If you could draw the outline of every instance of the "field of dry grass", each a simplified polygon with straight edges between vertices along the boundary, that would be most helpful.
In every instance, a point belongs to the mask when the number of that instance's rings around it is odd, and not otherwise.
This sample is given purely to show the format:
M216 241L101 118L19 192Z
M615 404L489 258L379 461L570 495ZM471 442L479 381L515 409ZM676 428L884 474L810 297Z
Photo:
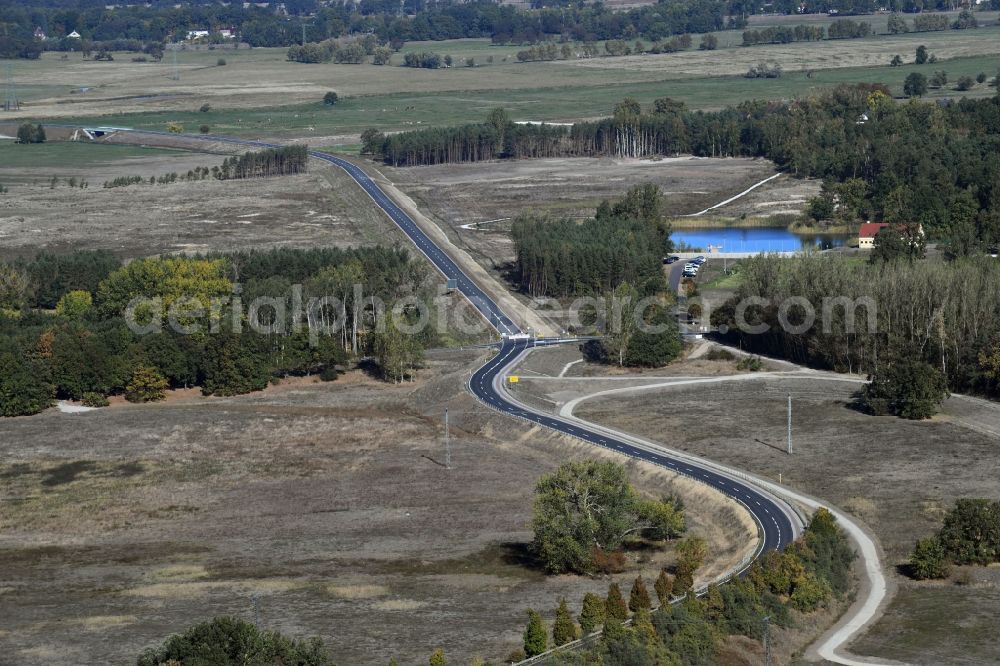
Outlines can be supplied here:
M355 371L330 384L295 381L244 398L210 399L190 394L153 406L126 405L75 415L50 411L36 417L0 420L0 493L0 615L8 619L0 636L6 655L17 663L127 663L142 648L195 621L226 613L251 618L250 595L259 595L262 624L294 635L321 635L332 647L338 664L385 664L393 654L404 663L420 663L438 645L459 664L478 654L499 660L519 644L525 608L538 608L549 620L560 596L577 612L584 592L605 590L609 580L569 576L543 577L525 553L534 479L563 461L594 456L593 448L518 424L479 407L462 389L462 379L477 356L470 352L434 355L417 382L391 387ZM654 496L676 491L689 504L690 531L707 536L712 548L711 576L752 546L747 515L705 489L630 460L628 466L639 489ZM441 413L446 405L452 410L452 470L443 468ZM670 554L644 551L637 566L649 576L670 559ZM617 577L624 584L635 571Z
M38 146L0 145L0 158L7 154L23 163L6 167L0 159L0 181L10 190L0 200L0 256L32 254L40 250L107 249L127 258L162 253L273 247L358 246L405 241L403 235L342 170L320 162L311 162L309 174L251 181L218 181L213 179L158 185L142 184L106 189L101 184L120 176L139 175L146 178L222 164L223 156L190 152L134 149L123 155L120 146L52 142ZM70 178L88 181L88 188L69 187ZM59 179L53 188L51 178Z
M782 482L840 506L866 524L879 539L891 567L904 563L916 539L931 535L957 497L996 497L996 479L1000 470L996 450L1000 435L1000 407L983 401L951 397L940 415L925 423L865 415L850 407L857 384L813 380L806 376L660 389L644 393L603 397L582 403L575 413L582 418L609 425ZM893 581L903 589L880 622L858 643L860 652L922 664L966 663L961 655L968 654L974 663L995 663L995 646L986 618L1000 609L996 571L981 569L943 584L911 582L897 574ZM554 407L579 394L612 387L612 382L581 382L568 379L526 382ZM785 453L786 395L793 398L795 455ZM704 366L718 366L714 371L733 372L733 363L724 361L698 361ZM583 370L573 365L573 374Z
M467 252L497 279L501 279L514 257L514 248L509 236L510 220L521 214L549 213L555 216L591 217L601 200L619 198L632 186L652 182L661 188L667 213L671 216L695 212L725 199L774 173L774 165L766 160L677 157L657 160L622 160L581 158L529 160L403 168L378 167L378 171L413 199L424 214L440 227L454 244ZM759 198L784 201L783 209L795 208L816 186L808 181L778 179L753 192Z

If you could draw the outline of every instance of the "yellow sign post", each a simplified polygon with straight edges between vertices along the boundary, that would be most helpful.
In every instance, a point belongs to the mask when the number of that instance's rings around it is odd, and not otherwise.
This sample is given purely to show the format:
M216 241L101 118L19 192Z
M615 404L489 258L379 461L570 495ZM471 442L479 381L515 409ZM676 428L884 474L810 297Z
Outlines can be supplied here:
M508 382L513 384L514 383L518 383L519 380L519 376L513 375L509 376L508 377Z

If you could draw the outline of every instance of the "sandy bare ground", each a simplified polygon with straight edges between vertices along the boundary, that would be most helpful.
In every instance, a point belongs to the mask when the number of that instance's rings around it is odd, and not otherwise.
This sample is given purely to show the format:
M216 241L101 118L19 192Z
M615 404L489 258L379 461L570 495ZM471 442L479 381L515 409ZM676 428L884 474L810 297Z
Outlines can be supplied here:
M15 663L128 663L141 648L200 619L226 613L251 618L249 595L258 594L263 624L296 635L320 635L332 646L338 664L385 664L393 654L406 663L419 663L438 645L460 664L478 654L497 660L519 645L526 607L539 608L548 618L562 595L577 612L584 592L606 590L607 578L545 577L525 562L532 489L535 478L563 461L595 456L594 448L555 436L483 410L462 389L462 381L476 354L436 355L415 383L390 386L352 372L331 385L298 381L230 400L186 396L159 405L114 407L76 415L49 411L36 417L0 420L0 528L0 614L9 619L0 634L0 646ZM713 558L703 575L723 569L750 545L748 517L714 493L629 460L631 475L644 493L679 493L690 508L690 530L709 539ZM442 467L441 412L446 405L452 411L452 471ZM648 576L670 561L670 554L644 551L637 566ZM618 577L624 584L636 571Z
M248 181L199 181L150 186L146 184L104 190L102 182L124 174L159 175L222 163L222 156L180 153L177 157L134 158L96 167L58 169L62 183L53 189L47 182L53 172L48 168L18 169L16 174L23 182L10 185L10 192L0 199L0 243L3 255L31 254L39 250L108 249L126 257L175 252L196 252L264 247L355 246L403 242L403 236L385 215L374 208L362 190L341 169L315 162L309 174ZM88 179L89 189L69 188L64 182L73 175ZM0 182L7 172L0 166Z

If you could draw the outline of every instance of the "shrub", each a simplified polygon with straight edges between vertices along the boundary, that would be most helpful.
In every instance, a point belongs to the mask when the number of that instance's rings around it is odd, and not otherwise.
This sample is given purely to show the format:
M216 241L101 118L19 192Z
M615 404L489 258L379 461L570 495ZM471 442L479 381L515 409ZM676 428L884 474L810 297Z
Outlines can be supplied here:
M862 392L861 402L868 412L874 415L894 414L903 418L916 420L931 418L948 394L946 378L940 371L924 362L915 360L904 360L881 366L871 378L869 383Z
M300 666L333 666L333 662L322 642L318 638L302 641L289 638L277 632L262 632L255 626L237 618L221 617L197 625L180 634L172 636L159 647L146 649L137 660L137 666L158 666L162 664L213 664L221 666L240 664L259 666L266 664L296 664Z
M337 103L339 98L337 93L333 91L329 91L324 95L323 100L323 104L327 106L333 106Z
M226 66L227 62L225 58L218 58L216 64L218 66Z
M977 83L981 84L985 83L987 79L987 74L986 76L985 72L982 72L978 73L975 79Z
M956 87L957 91L967 91L971 89L975 84L975 80L970 76L962 76L957 80Z
M184 126L176 122L171 122L167 124L167 131L171 133L175 133L179 134L184 132Z
M199 126L199 132L202 134L208 134L210 131L210 126L206 124L203 124Z
M738 361L736 366L737 370L753 372L761 371L763 364L761 358L758 356L749 355L743 357Z
M769 79L780 78L782 74L782 67L777 63L770 63L762 62L751 66L744 77L753 79L760 78L767 78Z
M917 541L914 550L909 559L909 567L912 577L918 580L946 578L950 571L950 566L946 558L944 550L937 538L927 538Z
M96 408L106 407L110 404L107 397L99 393L93 392L85 392L82 396L81 401L84 406Z
M327 382L334 381L338 378L339 374L336 368L331 365L323 368L319 375L320 381Z
M205 103L199 108L199 112L204 113L211 111L211 106L209 103Z
M705 354L704 358L708 360L715 360L732 361L736 358L733 353L725 349L713 348Z

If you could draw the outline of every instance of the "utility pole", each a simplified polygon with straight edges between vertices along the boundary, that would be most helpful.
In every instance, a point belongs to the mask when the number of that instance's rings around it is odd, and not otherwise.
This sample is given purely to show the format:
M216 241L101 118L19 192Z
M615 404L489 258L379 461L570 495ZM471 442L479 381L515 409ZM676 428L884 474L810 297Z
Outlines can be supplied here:
M450 435L449 414L448 408L446 408L444 416L445 430L445 464L447 469L451 469Z
M763 619L764 629L764 634L763 639L765 655L765 666L771 666L772 663L771 658L771 653L769 637L769 623L770 617L766 615Z
M788 407L787 430L787 452L790 456L793 452L792 425L792 399L790 393L788 396Z
M304 21L301 26L302 28L302 46L306 46L306 24Z
M173 73L173 79L178 82L180 79L179 69L177 59L177 49L175 43L175 47L172 51Z

